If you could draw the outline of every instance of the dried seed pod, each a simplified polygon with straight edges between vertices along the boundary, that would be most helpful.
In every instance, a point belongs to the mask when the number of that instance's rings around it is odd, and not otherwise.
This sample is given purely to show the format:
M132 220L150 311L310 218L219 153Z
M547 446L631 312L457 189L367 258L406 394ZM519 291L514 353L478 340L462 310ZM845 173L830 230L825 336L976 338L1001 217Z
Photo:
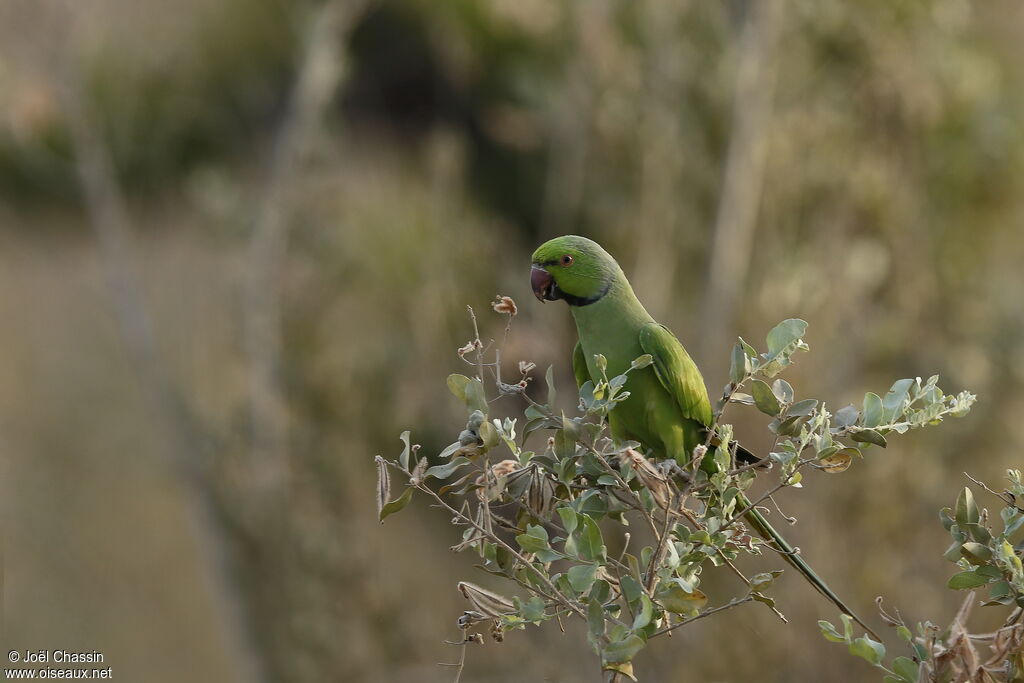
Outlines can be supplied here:
M428 462L426 457L421 457L418 461L411 474L410 481L413 485L419 485L423 480L423 476L427 468Z
M511 459L505 459L491 466L489 473L479 475L475 481L479 485L484 488L477 489L477 495L480 500L484 500L485 495L488 495L490 500L497 498L504 490L504 482L500 482L501 478L506 477L521 468L517 460Z
M633 469L641 483L650 491L656 503L661 507L667 509L671 496L671 491L668 480L655 466L640 453L631 448L628 448L620 454L620 462L629 464Z
M510 316L515 316L517 313L517 305L511 297L501 295L497 295L495 302L492 303L492 307L494 311L502 314L506 314Z
M377 471L377 510L379 518L383 508L390 499L390 476L386 462L382 456L376 455L375 460Z
M527 492L527 503L534 513L542 518L547 518L551 512L555 491L555 485L547 475L538 467L534 465L530 469L530 483Z
M515 613L515 607L511 600L501 595L472 583L463 581L457 584L458 589L470 603L474 609L490 618L494 618Z

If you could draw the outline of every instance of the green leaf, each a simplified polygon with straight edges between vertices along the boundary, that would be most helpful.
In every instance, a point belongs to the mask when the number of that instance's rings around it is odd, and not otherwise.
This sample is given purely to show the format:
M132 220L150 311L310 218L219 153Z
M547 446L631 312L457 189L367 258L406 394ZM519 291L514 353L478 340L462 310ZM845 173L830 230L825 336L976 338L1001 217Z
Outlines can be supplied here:
M901 640L908 643L912 641L913 635L909 628L902 624L896 627L897 634Z
M476 378L472 378L465 388L465 403L470 409L479 410L486 415L489 409L482 381Z
M553 374L553 366L550 364L545 373L545 380L547 387L547 404L550 408L554 409L557 396L555 386Z
M800 319L787 319L780 323L768 333L766 341L767 343L769 356L775 355L803 337L807 328L807 323Z
M876 394L872 392L868 392L864 397L863 402L863 426L868 427L874 427L882 423L883 415L883 404L881 398Z
M587 515L596 520L607 514L608 509L608 505L605 499L598 490L591 489L583 494L573 502L574 509L580 514Z
M833 624L825 620L818 620L818 624L823 636L828 640L834 642L847 642L843 635L838 632Z
M885 448L887 444L885 437L877 431L873 429L859 429L850 433L850 437L855 441L861 443L870 443Z
M741 392L733 392L729 397L729 402L745 405L755 405L754 397L748 394Z
M641 369L645 368L649 366L653 363L653 356L650 354L643 354L632 361L631 365L631 369Z
M756 350L741 337L738 337L738 341L742 346L744 352L750 362L751 367L757 365L758 354Z
M641 573L639 559L634 555L626 552L625 557L626 563L630 571L630 576L638 582L641 578Z
M746 355L740 343L737 343L733 348L730 361L730 368L729 373L730 379L733 384L739 384L743 379L746 374Z
M424 478L433 477L443 480L448 479L453 473L457 469L472 462L466 456L458 456L447 463L431 467L424 472Z
M1024 526L1024 514L1019 511L1012 508L1006 507L1001 511L1000 515L1004 525L1004 530L1003 535L1007 537L1011 536Z
M410 430L406 430L401 433L400 438L404 445L404 447L399 457L399 462L402 468L409 471L409 461L411 449L410 440Z
M532 596L528 601L520 606L519 612L522 619L529 622L537 623L541 621L545 618L545 603L539 596Z
M643 589L637 579L629 575L624 575L621 580L620 585L623 596L629 604L635 603L643 593Z
M790 405L785 414L790 417L795 416L806 416L813 413L818 404L818 399L806 399Z
M656 592L655 597L662 606L667 610L674 613L689 616L695 615L706 606L708 599L706 595L698 589L687 591L679 584L678 579L662 583Z
M835 413L832 421L834 426L838 428L844 428L855 424L860 415L859 410L851 404L842 408Z
M941 509L939 515L940 521L947 532L950 531L954 523L951 509L947 507Z
M456 441L451 444L442 451L438 456L438 458L443 460L449 458L457 452L461 448L463 448L463 444L459 441Z
M883 413L883 421L887 423L893 421L899 414L908 395L910 387L914 385L915 379L898 379L892 386L882 401Z
M447 385L452 394L465 403L467 402L466 393L466 388L471 381L469 377L461 374L454 373L447 376Z
M583 593L589 590L596 579L596 574L598 565L594 564L584 564L570 567L567 574L570 585L576 593Z
M845 614L841 614L840 617L843 624L844 630L844 637L846 642L852 642L853 638L853 634L852 619L849 615Z
M561 414L561 425L567 436L575 443L579 441L581 433L580 423L573 419L568 418L563 411Z
M987 606L1000 604L1005 605L1011 604L1014 600L1014 592L1012 586L1006 580L999 580L992 583L989 587L989 600L982 604Z
M991 578L984 576L973 571L963 571L952 576L947 583L947 587L954 590L958 590L973 589L985 585L991 581Z
M758 410L773 417L778 415L781 411L781 406L777 398L769 385L761 380L753 380L751 387L751 392Z
M577 527L578 521L576 511L569 507L560 507L557 511L562 520L563 526L567 534L573 534Z
M568 431L561 429L556 431L554 438L554 450L555 454L560 460L564 460L573 456L576 451L576 442Z
M603 605L611 596L611 587L608 581L603 579L599 579L594 582L588 597L591 600L596 600Z
M557 561L566 558L566 555L556 550L548 548L550 549L542 550L536 552L536 559L544 563Z
M791 385L785 380L778 378L772 384L772 392L781 403L792 403L795 394Z
M588 602L587 615L587 619L590 635L596 639L602 637L605 631L605 613L603 607L602 602L596 599L592 599Z
M410 502L414 488L409 486L398 499L389 502L382 506L379 515L379 521L383 522L385 518L392 514L401 510Z
M970 489L965 486L962 490L957 499L955 517L958 525L962 526L979 523L980 518L980 512Z
M606 550L599 526L593 518L588 515L581 515L582 526L577 543L577 547L581 558L587 561L596 562L603 564L607 561Z
M773 571L759 573L750 578L750 589L756 591L762 591L771 586L775 579L782 574L782 570L777 570Z
M1003 575L1002 570L995 566L990 565L986 566L980 566L973 570L979 575L988 577L991 579L1002 579Z
M642 629L650 623L654 613L652 600L644 592L640 597L640 607L636 614L632 627L635 632Z
M786 418L779 423L775 428L776 433L783 436L793 436L798 435L803 425L808 421L807 416L799 415L795 415Z
M527 533L516 536L516 541L524 551L534 553L550 549L547 531L542 526L536 525L528 525L527 529Z
M875 666L880 664L885 655L885 649L884 645L871 639L871 638L865 635L855 639L850 643L849 650L850 653L863 658Z
M611 643L603 649L601 655L603 663L622 663L631 661L636 654L645 646L645 641L636 634L632 633L625 638Z
M992 551L988 546L975 542L966 542L961 547L961 555L970 563L976 565L981 565L986 563L994 557Z
M901 656L895 658L892 665L893 671L899 675L903 680L909 683L915 683L918 679L918 674L919 664L906 657Z
M500 436L494 425L489 422L484 422L479 426L478 433L480 438L483 443L483 446L487 449L493 448L498 445Z

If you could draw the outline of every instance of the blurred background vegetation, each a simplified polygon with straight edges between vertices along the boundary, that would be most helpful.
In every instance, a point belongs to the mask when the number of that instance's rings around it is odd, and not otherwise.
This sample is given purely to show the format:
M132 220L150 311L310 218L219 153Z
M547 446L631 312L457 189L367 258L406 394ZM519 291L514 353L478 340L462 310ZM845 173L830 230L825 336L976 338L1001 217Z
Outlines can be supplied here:
M0 437L5 462L4 641L14 648L100 649L120 681L447 681L455 619L465 607L454 586L461 577L492 585L445 548L456 540L443 515L426 506L376 525L372 457L395 453L405 427L428 455L441 451L465 419L443 384L469 334L465 304L483 312L496 291L518 299L521 312L505 355L554 366L566 387L573 330L565 308L531 302L528 257L539 240L573 231L596 238L618 257L648 308L690 347L717 396L734 335L756 339L786 316L809 320L811 351L787 377L800 392L840 406L899 377L941 373L946 390L971 389L981 398L969 418L904 438L837 477L817 476L785 499L785 510L801 519L790 537L837 590L864 614L878 594L909 618L948 623L960 599L944 587L954 567L940 557L948 542L936 510L953 502L967 471L996 485L1024 448L1024 6L1015 1L659 0L341 0L326 4L272 0L3 0L0 13ZM774 590L789 626L764 609L742 608L699 623L645 653L636 668L647 681L876 680L877 673L822 640L814 620L836 616L793 575ZM597 668L581 634L546 627L470 650L466 681L594 681ZM754 450L767 446L764 425L753 415L737 429Z

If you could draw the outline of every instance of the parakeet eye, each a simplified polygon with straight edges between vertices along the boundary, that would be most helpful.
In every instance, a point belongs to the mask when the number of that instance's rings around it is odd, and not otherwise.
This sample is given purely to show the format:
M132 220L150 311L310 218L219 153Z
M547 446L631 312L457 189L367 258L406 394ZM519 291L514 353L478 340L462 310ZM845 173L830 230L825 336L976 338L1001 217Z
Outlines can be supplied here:
M568 266L572 264L574 260L572 256L567 254L561 257L561 265Z

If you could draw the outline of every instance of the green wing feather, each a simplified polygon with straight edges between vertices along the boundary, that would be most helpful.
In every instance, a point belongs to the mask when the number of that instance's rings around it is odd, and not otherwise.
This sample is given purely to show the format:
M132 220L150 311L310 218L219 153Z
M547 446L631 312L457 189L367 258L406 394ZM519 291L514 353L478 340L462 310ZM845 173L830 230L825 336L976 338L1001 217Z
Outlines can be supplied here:
M644 351L653 357L653 367L661 384L674 399L685 418L696 421L707 427L712 423L712 410L704 381L694 362L674 335L665 327L655 322L642 327L640 334L640 343ZM785 560L844 613L849 615L877 639L877 635L838 597L786 540L749 501L742 493L738 495L738 505L742 508L748 508L745 517L758 534L773 544ZM718 446L713 438L712 444Z
M584 383L590 380L590 379L583 350L580 342L577 342L574 348L572 358L572 365L573 371L578 388L581 388Z
M657 323L650 323L642 328L639 335L640 344L644 351L652 356L654 370L661 384L675 400L679 407L683 416L708 427L712 421L712 410L704 380L696 365L677 338L665 327Z

